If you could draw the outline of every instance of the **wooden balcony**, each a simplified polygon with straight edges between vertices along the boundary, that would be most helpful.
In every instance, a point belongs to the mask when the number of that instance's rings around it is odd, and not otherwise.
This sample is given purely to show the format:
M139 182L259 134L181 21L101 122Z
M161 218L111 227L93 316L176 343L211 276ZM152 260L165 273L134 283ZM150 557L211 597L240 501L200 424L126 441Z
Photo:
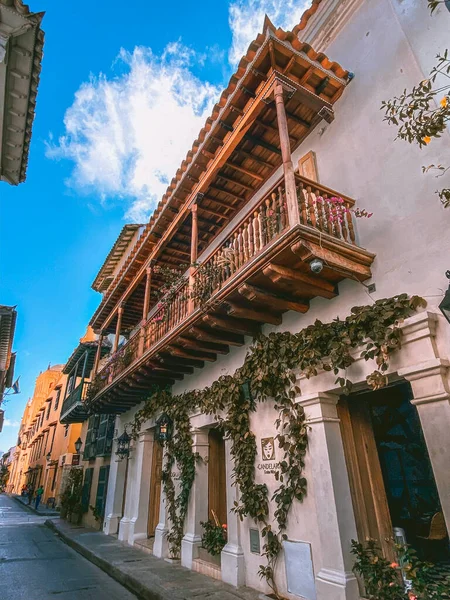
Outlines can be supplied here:
M63 424L79 423L83 422L88 418L89 414L85 403L88 393L90 382L82 381L65 398L61 409L60 418L60 422Z
M225 236L224 240L204 252L200 266L183 279L170 302L162 301L150 314L148 319L99 371L92 384L88 403L91 411L99 413L123 413L147 397L153 385L171 385L207 362L214 362L219 354L227 354L230 346L243 346L246 336L255 337L263 324L281 325L283 313L289 310L304 313L308 311L310 301L316 297L331 299L338 294L338 283L346 278L362 281L370 277L374 255L356 246L351 208L354 200L296 174L295 181L298 209L296 223L292 218L292 209L288 215L284 176L257 204L248 203L248 209ZM315 259L321 261L323 267L320 273L313 273L309 264Z

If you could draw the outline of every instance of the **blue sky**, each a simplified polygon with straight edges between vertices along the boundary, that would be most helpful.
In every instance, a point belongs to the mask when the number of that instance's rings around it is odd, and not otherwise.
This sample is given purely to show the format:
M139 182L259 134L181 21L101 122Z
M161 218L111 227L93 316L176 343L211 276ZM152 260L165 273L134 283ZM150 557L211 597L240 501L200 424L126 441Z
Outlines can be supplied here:
M18 319L14 348L18 353L16 375L20 375L21 395L11 397L5 406L6 422L0 437L0 450L4 451L16 443L18 427L26 401L32 395L36 376L50 364L64 363L82 335L101 297L89 287L124 222L145 222L190 147L219 94L251 40L262 27L265 12L276 25L286 28L297 24L308 0L255 0L180 2L154 2L135 0L127 5L115 0L56 2L52 0L29 0L31 10L46 11L42 26L46 34L43 63L26 182L16 188L0 182L0 304L17 305Z

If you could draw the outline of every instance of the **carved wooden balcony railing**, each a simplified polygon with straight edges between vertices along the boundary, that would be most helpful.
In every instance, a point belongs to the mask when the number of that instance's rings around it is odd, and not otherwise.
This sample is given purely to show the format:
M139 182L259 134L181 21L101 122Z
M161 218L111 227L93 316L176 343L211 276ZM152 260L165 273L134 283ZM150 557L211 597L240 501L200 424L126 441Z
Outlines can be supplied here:
M82 381L68 394L64 400L61 410L60 418L60 422L64 424L76 423L83 422L88 416L87 408L85 404L91 383L86 381Z
M317 296L332 298L337 294L337 283L346 277L362 281L370 276L370 266L375 256L356 246L351 208L355 201L322 185L296 175L299 223L289 224L284 179L280 179L264 197L247 211L218 246L213 248L191 275L190 282L184 278L169 299L162 299L145 324L111 358L96 377L89 396L92 409L99 412L122 412L143 399L151 384L172 384L208 361L215 360L218 353L228 352L230 345L244 344L244 335L256 335L262 323L281 324L281 313L290 310L306 312L312 299ZM323 270L315 276L308 265L315 257L323 262Z

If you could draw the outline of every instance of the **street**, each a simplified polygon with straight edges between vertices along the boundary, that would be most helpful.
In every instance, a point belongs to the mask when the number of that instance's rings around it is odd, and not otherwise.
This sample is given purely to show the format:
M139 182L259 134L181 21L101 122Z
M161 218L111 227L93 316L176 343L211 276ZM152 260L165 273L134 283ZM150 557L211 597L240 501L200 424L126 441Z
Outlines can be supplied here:
M129 600L137 598L107 575L67 546L51 531L44 524L47 517L38 516L28 511L13 499L1 493L0 498L0 600L50 600L56 597L62 600Z

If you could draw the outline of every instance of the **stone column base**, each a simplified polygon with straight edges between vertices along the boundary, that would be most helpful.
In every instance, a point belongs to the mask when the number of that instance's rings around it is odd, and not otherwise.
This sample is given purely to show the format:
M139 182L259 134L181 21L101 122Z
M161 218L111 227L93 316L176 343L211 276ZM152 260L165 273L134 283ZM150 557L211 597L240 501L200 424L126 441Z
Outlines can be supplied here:
M221 563L222 581L236 587L245 586L245 560L242 548L227 543L221 554Z
M120 522L119 527L118 536L118 540L128 542L130 530L130 519L126 517L123 517Z
M201 544L201 537L197 535L190 533L186 533L182 540L181 547L181 565L187 568L192 569L193 560L198 559L198 549Z
M156 557L160 558L164 558L168 557L169 553L169 549L167 537L168 529L160 522L155 529L155 536L153 549L153 553Z
M357 581L353 573L349 573L325 568L320 570L316 577L316 582L317 600L360 600L359 590Z
M103 532L107 535L114 535L118 533L119 526L119 522L121 518L121 515L115 514L109 514L105 519L103 528Z

